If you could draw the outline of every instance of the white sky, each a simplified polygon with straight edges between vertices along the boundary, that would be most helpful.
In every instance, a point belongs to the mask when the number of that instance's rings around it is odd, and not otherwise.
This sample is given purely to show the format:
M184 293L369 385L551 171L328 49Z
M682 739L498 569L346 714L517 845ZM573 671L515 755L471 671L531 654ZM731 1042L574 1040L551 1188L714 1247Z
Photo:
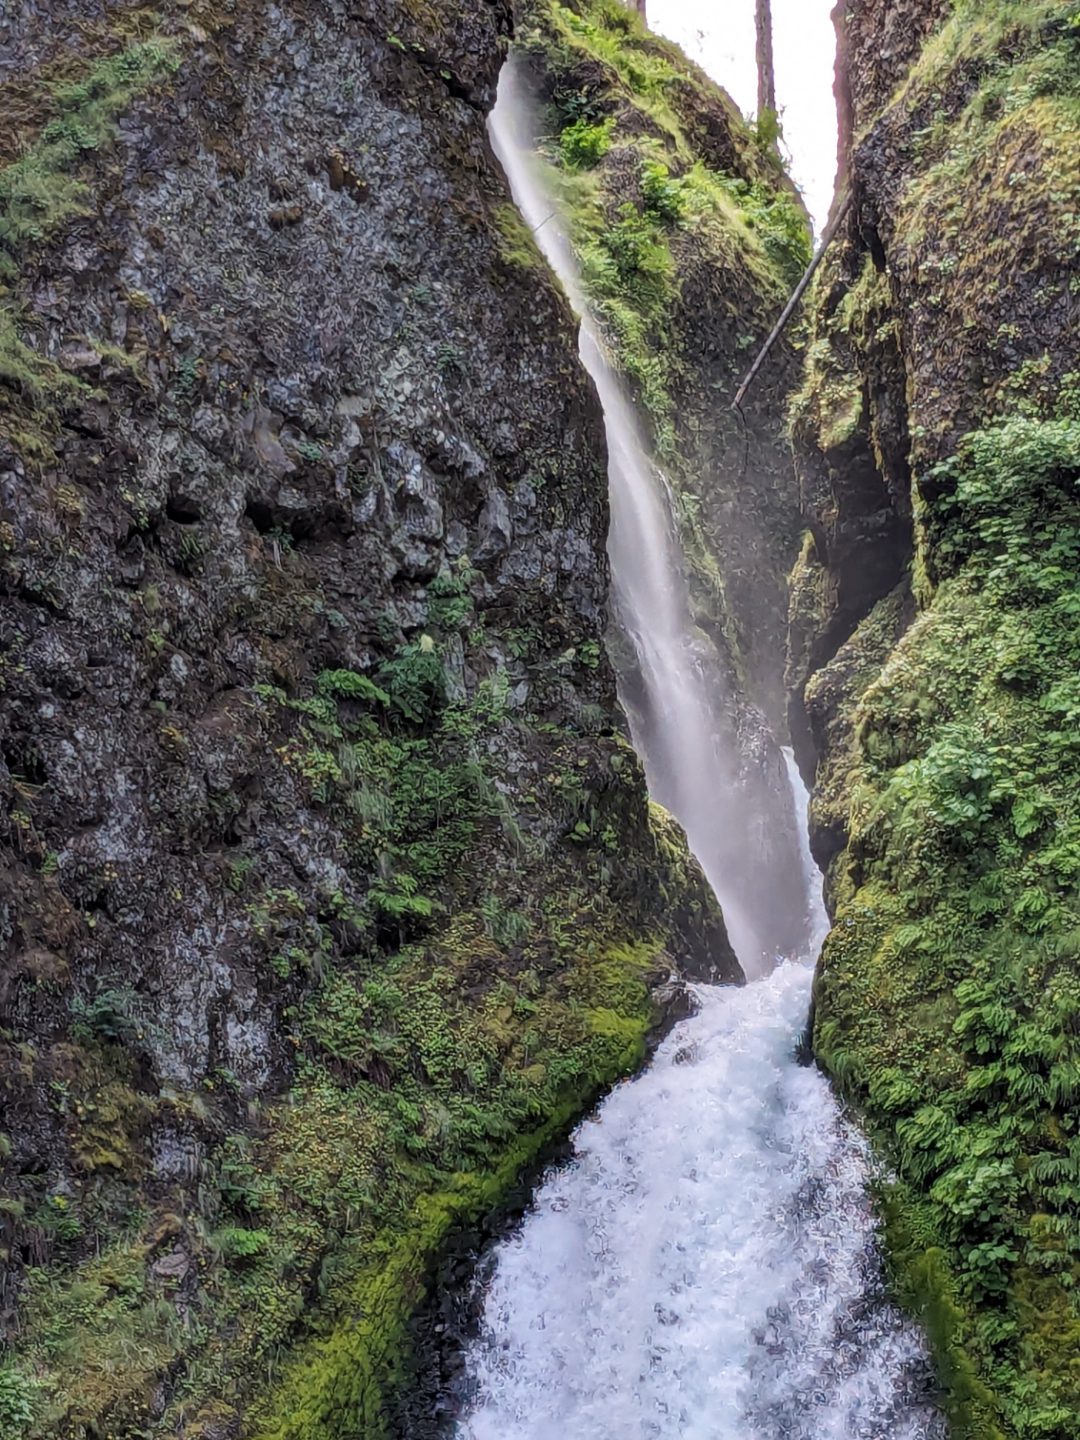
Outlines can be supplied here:
M773 0L773 13L778 105L781 110L785 145L791 156L793 173L819 230L824 226L835 182L837 137L835 104L832 91L835 50L835 35L830 16L834 0ZM715 79L729 91L745 114L752 115L756 109L757 84L754 36L754 0L647 0L649 27L675 41Z

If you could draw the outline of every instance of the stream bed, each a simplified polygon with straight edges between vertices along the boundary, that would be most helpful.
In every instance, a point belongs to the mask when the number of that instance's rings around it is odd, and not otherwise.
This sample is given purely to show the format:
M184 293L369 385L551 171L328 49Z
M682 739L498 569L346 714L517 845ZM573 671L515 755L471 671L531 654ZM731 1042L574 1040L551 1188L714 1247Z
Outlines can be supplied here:
M702 988L698 1013L675 1028L641 1077L616 1089L575 1135L573 1160L548 1174L520 1228L490 1251L475 1280L482 1294L482 1329L466 1356L459 1440L864 1440L941 1440L945 1432L933 1405L933 1385L922 1336L885 1298L870 1200L866 1143L842 1113L824 1076L794 1058L809 1004L812 966L790 961L745 989Z

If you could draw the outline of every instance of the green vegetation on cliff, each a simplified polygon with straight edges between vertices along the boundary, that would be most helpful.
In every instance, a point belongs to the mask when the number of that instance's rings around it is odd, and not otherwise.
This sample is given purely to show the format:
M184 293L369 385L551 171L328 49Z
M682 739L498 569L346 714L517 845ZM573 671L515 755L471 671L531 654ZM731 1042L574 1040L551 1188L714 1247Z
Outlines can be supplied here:
M862 695L855 717L859 763L851 779L850 842L819 988L818 1051L829 1070L858 1096L895 1157L898 1179L887 1200L903 1239L907 1280L935 1327L952 1375L959 1435L1067 1436L1080 1403L1080 1381L1073 1364L1080 1338L1075 1286L1080 1279L1080 1127L1080 898L1080 642L1080 423L1018 421L974 435L936 478L949 489L928 516L944 577L933 600Z
M785 578L798 544L794 479L779 420L782 391L794 374L794 356L785 343L776 349L743 418L729 406L755 347L764 340L810 256L811 236L805 212L772 144L741 116L731 98L669 42L652 34L621 0L529 0L515 42L530 83L541 100L538 143L550 162L548 179L566 216L587 296L612 358L651 422L651 438L670 482L699 626L747 695L781 725Z
M79 172L93 153L108 145L115 135L116 118L136 96L173 75L180 64L174 43L153 38L122 49L83 68L77 79L54 85L48 95L52 117L35 140L0 172L0 383L18 392L24 401L11 427L22 449L30 458L47 459L51 454L47 438L56 429L58 409L91 398L91 388L30 345L20 333L26 323L18 300L19 265L28 247L40 245L74 217L87 213L92 191Z
M725 318L746 329L762 301L778 305L785 285L798 278L809 259L810 239L806 218L769 145L761 145L730 102L674 45L648 32L640 18L618 0L539 0L529 6L518 43L544 73L550 153L558 165L557 190L569 216L587 290L618 362L652 417L660 450L671 452L675 445L673 391L680 384L679 366L696 366L700 357L680 356L677 309L680 286L691 253L704 258L716 274L741 271L757 294ZM711 154L702 123L712 108L716 127L728 131L725 154ZM739 286L732 284L729 307Z
M284 1097L241 1103L241 1085L226 1067L211 1072L196 1093L168 1087L157 1099L138 1094L133 1081L161 1038L135 990L104 989L73 1004L71 1057L79 1072L54 1098L78 1133L83 1192L49 1194L33 1216L11 1200L23 1234L48 1231L53 1259L26 1270L22 1329L3 1383L27 1416L27 1435L78 1434L80 1424L186 1426L196 1436L242 1412L254 1373L272 1382L251 1423L273 1440L332 1440L362 1415L364 1437L392 1436L395 1380L409 1360L405 1328L441 1246L454 1227L481 1221L519 1173L603 1088L639 1065L656 1015L650 991L670 970L670 932L641 936L628 927L614 896L653 893L658 911L708 928L710 900L669 820L653 817L648 868L638 872L621 840L639 797L639 768L625 741L593 737L545 727L551 767L525 806L566 834L541 835L508 804L489 759L509 723L523 744L540 742L529 717L510 718L505 674L494 673L468 702L448 700L442 649L448 636L481 625L463 582L447 576L431 587L431 633L398 650L371 677L342 668L323 672L306 696L263 685L251 702L282 763L346 841L349 877L343 888L321 887L315 910L302 890L266 884L255 847L235 853L226 884L243 902L270 986L281 989L294 1075ZM191 1212L127 1210L146 1124L170 1119L183 1132L209 1125L215 1143L202 1160ZM149 1397L162 1370L180 1369L168 1411L155 1414ZM184 1325L172 1307L198 1273L198 1312ZM72 1264L90 1234L105 1244ZM376 876L358 900L353 876Z
M1077 234L1080 32L1075 5L956 4L883 112L863 125L852 161L863 223L840 246L818 285L807 379L793 410L818 537L800 572L800 623L837 641L836 598L864 615L876 596L850 535L906 529L914 573L869 614L806 686L807 707L824 747L815 812L819 842L831 855L836 920L817 985L816 1050L859 1108L895 1172L881 1193L897 1286L925 1321L936 1351L956 1436L969 1440L1074 1440L1080 1405L1080 650L1080 339L1074 317ZM851 44L872 55L880 16L869 11Z

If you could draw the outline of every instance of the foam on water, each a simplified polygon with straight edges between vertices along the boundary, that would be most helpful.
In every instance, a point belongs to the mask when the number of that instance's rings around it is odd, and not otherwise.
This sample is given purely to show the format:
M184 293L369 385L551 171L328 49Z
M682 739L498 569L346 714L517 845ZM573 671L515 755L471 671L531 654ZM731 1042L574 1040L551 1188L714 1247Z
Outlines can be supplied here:
M813 1440L930 1440L943 1432L926 1396L927 1368L921 1337L881 1296L864 1141L840 1113L827 1082L816 1070L795 1064L794 1050L806 1017L812 968L791 962L745 990L701 989L699 1013L675 1028L644 1075L616 1090L577 1133L572 1162L548 1176L519 1232L497 1248L488 1265L482 1335L469 1356L474 1408L458 1429L461 1440Z

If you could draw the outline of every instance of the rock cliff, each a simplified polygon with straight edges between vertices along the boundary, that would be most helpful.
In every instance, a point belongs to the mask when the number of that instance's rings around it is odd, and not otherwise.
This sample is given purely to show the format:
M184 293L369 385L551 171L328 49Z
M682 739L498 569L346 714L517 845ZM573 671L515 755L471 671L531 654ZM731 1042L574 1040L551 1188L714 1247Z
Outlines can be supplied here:
M786 736L783 660L787 617L787 573L799 549L797 491L783 422L785 399L797 380L797 356L785 343L774 350L742 415L730 408L740 380L810 256L807 218L778 158L773 137L746 123L731 100L673 45L646 30L618 0L532 0L523 6L516 48L538 103L536 141L550 162L549 180L565 216L597 324L651 427L655 457L670 487L674 520L686 559L702 668L712 682L716 733L739 761L741 802L730 802L728 820L738 854L730 856L760 930L776 953L796 948L805 902L787 784L775 739ZM631 655L615 654L624 694L632 707L638 688Z
M814 847L828 869L836 927L825 949L817 987L816 1053L859 1106L896 1171L882 1193L898 1282L929 1325L958 1437L1067 1440L1076 1433L1080 1182L1080 982L1078 978L1077 629L1080 606L1080 324L1077 306L1080 89L1080 23L1070 4L850 0L838 10L843 176L854 205L815 291L806 381L793 405L793 423L808 530L792 588L791 670L800 753L815 770Z
M485 138L485 120L512 20L508 3L179 1L146 8L107 0L14 1L0 19L0 256L0 586L2 593L0 960L0 1329L0 1432L7 1436L376 1437L390 1426L389 1383L404 1360L404 1319L449 1228L495 1205L505 1184L598 1090L638 1062L670 968L736 978L721 920L675 826L649 810L602 646L607 591L605 450L597 402L577 363L574 321L516 215Z

